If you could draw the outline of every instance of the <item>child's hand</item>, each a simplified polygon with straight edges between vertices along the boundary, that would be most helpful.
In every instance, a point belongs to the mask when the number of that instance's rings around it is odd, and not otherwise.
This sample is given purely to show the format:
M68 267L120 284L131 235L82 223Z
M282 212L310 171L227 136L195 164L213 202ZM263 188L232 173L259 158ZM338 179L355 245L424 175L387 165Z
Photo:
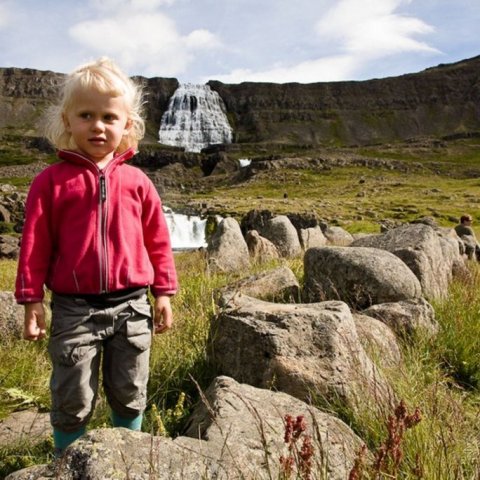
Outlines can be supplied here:
M155 298L154 307L154 334L162 333L171 328L173 321L173 315L169 296L160 296Z
M46 331L45 312L44 307L42 302L38 302L34 303L29 303L25 304L25 310L24 331L23 335L26 340L32 341L36 341L46 337Z

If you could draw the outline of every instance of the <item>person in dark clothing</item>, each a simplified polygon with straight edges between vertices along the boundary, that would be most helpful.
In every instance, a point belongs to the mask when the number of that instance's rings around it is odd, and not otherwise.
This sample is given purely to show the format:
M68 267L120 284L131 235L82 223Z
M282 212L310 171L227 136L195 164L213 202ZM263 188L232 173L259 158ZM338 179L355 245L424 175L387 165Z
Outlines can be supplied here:
M473 220L472 216L468 214L465 214L461 216L459 224L455 226L455 230L457 234L462 240L465 246L465 252L469 259L473 259L474 258L478 261L480 261L480 246L476 238L475 232L472 227Z

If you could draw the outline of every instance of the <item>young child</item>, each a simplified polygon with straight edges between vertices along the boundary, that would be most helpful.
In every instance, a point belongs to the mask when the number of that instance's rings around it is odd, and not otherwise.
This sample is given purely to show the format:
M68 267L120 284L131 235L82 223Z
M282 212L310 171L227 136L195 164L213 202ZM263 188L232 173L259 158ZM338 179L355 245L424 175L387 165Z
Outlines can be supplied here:
M52 293L52 323L48 348L53 367L50 385L52 398L51 420L57 456L84 432L96 402L100 364L102 368L104 389L111 409L113 425L140 431L146 398L152 326L157 334L170 328L173 320L170 299L178 287L169 235L156 189L146 175L137 168L124 163L133 156L144 133L144 123L140 115L142 106L141 90L109 59L104 58L78 68L66 78L60 103L50 111L46 135L58 150L57 154L61 161L48 167L34 179L28 195L16 284L16 300L25 306L24 339L35 341L47 336L43 302L45 285ZM153 321L147 293L148 287L154 296Z

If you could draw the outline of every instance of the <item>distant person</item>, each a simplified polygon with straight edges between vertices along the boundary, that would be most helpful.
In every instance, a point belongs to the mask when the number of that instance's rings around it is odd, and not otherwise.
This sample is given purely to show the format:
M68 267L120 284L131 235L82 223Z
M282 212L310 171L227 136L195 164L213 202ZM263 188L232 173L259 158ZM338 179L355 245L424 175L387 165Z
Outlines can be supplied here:
M480 261L480 247L476 238L475 232L472 227L473 220L472 216L468 214L465 214L461 216L459 224L455 226L455 230L458 236L463 240L465 247L465 252L469 259L473 259L475 257L476 261Z
M141 170L126 163L134 154L145 129L141 115L142 90L109 59L103 58L80 67L66 77L60 103L51 110L47 126L47 137L58 150L59 162L48 167L34 179L28 195L15 292L17 302L25 306L24 338L33 342L47 336L43 302L45 286L52 291L52 323L48 348L53 368L50 385L52 399L51 418L56 456L61 456L65 448L84 433L96 402L101 361L103 354L102 372L106 396L112 411L112 425L140 431L145 406L152 330L159 334L170 328L173 320L170 298L177 290L176 274L169 235L159 196L153 184ZM148 287L154 298L153 319L151 305L147 296Z

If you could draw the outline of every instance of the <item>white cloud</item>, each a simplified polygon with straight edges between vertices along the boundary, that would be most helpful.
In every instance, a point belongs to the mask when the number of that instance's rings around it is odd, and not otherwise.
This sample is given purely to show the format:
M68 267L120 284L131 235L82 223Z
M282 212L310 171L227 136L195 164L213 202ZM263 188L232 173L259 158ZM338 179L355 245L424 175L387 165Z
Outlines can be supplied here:
M314 25L317 35L318 49L332 53L299 63L281 64L257 72L246 69L235 69L231 73L212 77L228 83L237 83L243 81L264 81L285 83L295 81L305 83L323 81L335 81L353 77L371 61L402 53L439 53L439 51L424 42L417 40L416 36L432 33L434 28L417 18L396 13L401 6L409 4L411 0L341 0L333 4Z
M421 20L410 16L401 15L394 12L403 4L411 2L404 0L364 0L360 3L356 0L341 0L317 22L316 29L321 39L331 42L338 42L344 52L356 55L360 55L364 58L377 58L382 56L404 52L436 52L436 50L425 43L414 39L415 35L432 33L434 28Z
M216 48L221 46L221 42L219 41L218 37L213 34L207 30L203 29L199 29L191 32L184 40L186 47L193 50L197 49L210 48Z
M322 81L333 81L343 78L348 78L354 70L354 63L351 57L344 55L331 56L309 61L302 62L294 65L276 66L271 69L254 72L248 69L237 69L226 75L218 75L211 77L226 83L239 83L244 81L261 82L287 83L291 82L310 83Z
M69 33L73 39L99 55L108 55L116 60L133 75L141 71L143 75L152 76L175 76L186 71L187 67L192 60L194 52L214 49L221 46L220 40L212 33L204 29L197 29L183 36L179 33L173 20L165 14L158 10L158 6L162 4L171 3L172 0L158 0L151 2L144 0L132 0L128 1L116 0L102 0L100 8L104 10L108 6L111 10L107 19L94 19L78 23L70 28ZM91 5L95 7L100 0L91 0Z

